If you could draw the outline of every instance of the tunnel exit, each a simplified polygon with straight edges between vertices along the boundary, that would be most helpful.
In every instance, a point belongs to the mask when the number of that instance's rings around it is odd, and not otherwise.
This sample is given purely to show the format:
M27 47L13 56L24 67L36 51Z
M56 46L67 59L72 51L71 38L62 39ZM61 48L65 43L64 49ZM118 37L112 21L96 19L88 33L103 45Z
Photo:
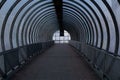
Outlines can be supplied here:
M69 43L69 40L71 40L71 37L69 33L65 30L64 31L64 36L60 36L60 31L56 31L53 35L53 38L52 38L55 42L56 44L61 43Z

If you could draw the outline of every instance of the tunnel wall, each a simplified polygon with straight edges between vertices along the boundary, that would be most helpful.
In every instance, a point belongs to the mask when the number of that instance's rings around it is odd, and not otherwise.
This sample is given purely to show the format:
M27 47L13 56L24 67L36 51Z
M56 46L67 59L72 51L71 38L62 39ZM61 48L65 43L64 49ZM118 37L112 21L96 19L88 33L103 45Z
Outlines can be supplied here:
M2 77L2 80L9 80L13 74L17 72L19 70L25 65L31 61L32 59L41 54L46 50L51 47L54 43L53 41L48 41L50 42L45 42L33 44L28 45L17 48L10 50L2 52L0 56L0 80L1 80Z
M63 0L63 23L64 29L68 31L71 35L72 40L74 40L94 46L98 48L103 49L109 52L111 52L115 55L119 55L120 53L120 26L119 20L120 22L120 17L118 17L120 12L119 0L88 0L90 1L84 0L85 1L79 0ZM58 30L60 26L58 24L57 16L56 14L54 5L52 0L44 0L40 1L30 0L10 0L12 1L6 0L2 0L0 3L1 3L0 8L0 52L8 50L22 46L35 43L43 42L47 41L52 40L53 33Z
M94 47L90 45L79 43L81 42L74 41L70 41L70 45L80 52L77 53L81 52L80 53L79 55L85 56L84 57L86 60L96 72L102 80L119 80L120 78L120 68L119 70L120 62L120 57L118 57L111 54L113 53L110 53L104 50L102 50L98 48Z
M70 33L71 37L71 39L75 41L76 42L78 42L77 47L79 50L79 42L82 46L81 51L86 55L88 59L92 56L96 55L97 53L96 54L92 53L92 52L88 54L84 48L84 47L89 48L94 50L99 49L101 55L105 54L101 52L102 51L105 51L109 57L109 55L113 56L110 58L115 58L115 60L119 61L118 57L120 56L120 16L119 18L120 12L120 0L63 0L63 8L62 6L63 12L63 25L64 29ZM21 47L38 43L47 42L52 40L53 33L58 30L60 26L58 24L57 16L55 12L55 8L53 3L52 0L0 0L0 55L4 52ZM0 63L1 63L3 67L3 57L1 56L0 59L1 59ZM77 45L75 44L71 44L75 46ZM116 73L116 78L114 79L118 78ZM115 63L116 67L118 66ZM94 47L94 49L92 48L90 47Z
M118 1L120 0L89 0L81 1L83 0L78 1L78 0L73 1L69 0L63 0L63 22L65 22L67 26L70 25L70 27L75 27L76 32L75 32L72 34L76 33L78 34L76 39L74 39L74 40L94 46L98 48L103 49L114 54L115 55L119 55L120 47L119 39L120 37L120 22L119 24L120 17L118 17L120 12L120 7ZM68 31L70 30L69 28Z
M101 78L103 80L119 80L120 78L120 72L119 68L120 64L120 25L119 20L120 22L120 17L118 17L120 14L120 1L118 0L79 0L72 1L70 0L64 0L64 7L63 5L65 12L64 16L68 18L64 18L64 19L68 25L75 26L75 27L79 32L79 39L77 40L70 41L70 45L71 45L77 49L78 49L78 51L82 52L82 54L91 65L91 66L98 74ZM68 12L69 10L69 14Z
M52 0L0 0L0 80L1 80L1 76L3 78L8 78L11 74L15 72L20 68L27 63L29 63L33 57L34 57L41 53L54 44L53 40L52 42L52 37L54 32L59 29L59 28L54 7L54 5L52 2Z
M22 46L23 46L36 43L49 41L52 40L52 37L51 37L56 30L58 30L58 25L55 10L53 5L52 0L18 0L2 0L0 3L3 5L0 5L0 52L1 52L15 48Z

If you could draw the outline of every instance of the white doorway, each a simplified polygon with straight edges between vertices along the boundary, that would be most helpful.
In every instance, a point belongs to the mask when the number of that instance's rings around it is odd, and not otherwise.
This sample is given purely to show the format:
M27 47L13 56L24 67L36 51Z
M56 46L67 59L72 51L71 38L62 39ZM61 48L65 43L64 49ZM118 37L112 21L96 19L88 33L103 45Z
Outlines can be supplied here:
M59 43L69 43L69 40L71 40L71 37L69 33L65 30L64 31L64 36L60 36L60 31L56 31L53 35L53 40L54 40L56 44Z

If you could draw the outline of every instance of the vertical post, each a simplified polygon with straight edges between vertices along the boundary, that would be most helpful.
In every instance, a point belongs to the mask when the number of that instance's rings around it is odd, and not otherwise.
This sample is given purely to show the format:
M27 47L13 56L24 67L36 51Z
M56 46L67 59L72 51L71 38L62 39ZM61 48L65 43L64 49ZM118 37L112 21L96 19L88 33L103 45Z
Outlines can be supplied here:
M59 25L60 32L60 36L64 36L64 32L63 23L63 10L62 5L63 7L63 1L61 0L53 0L53 1L55 8L58 21Z

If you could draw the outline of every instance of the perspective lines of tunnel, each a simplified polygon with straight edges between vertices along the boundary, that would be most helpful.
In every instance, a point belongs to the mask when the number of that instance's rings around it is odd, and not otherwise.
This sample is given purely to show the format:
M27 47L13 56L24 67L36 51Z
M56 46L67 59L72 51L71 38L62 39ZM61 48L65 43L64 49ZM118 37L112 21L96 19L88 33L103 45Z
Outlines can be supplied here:
M58 44L53 46L49 49L37 57L38 58L34 60L21 71L16 74L14 78L10 79L13 80L99 80L99 79L95 73L87 64L83 59L82 57L80 60L80 56L73 51L73 48L66 44Z
M66 47L65 43L75 48L75 51L78 51L78 54L83 56L83 57L92 69L101 80L120 80L120 24L120 0L0 0L0 80L8 80L19 71L23 71L21 70L26 66L38 56L42 55L45 51L53 46L53 48L57 48L56 44L60 45L64 42L63 47ZM79 59L73 55L74 59L73 60L77 60L74 64L67 67L68 69L77 64L78 64L79 67L81 65L77 62L82 59L81 58ZM64 52L59 55L60 56L65 53L67 54L71 51L69 48L68 52ZM53 51L53 53L49 53L49 50L48 53L50 55L54 54L55 56L57 53ZM68 65L70 60L72 63L72 60L73 59L68 59ZM58 51L61 49L65 50L61 46L58 50ZM86 72L84 71L79 72L78 77L82 72ZM49 60L45 57L44 57L44 59ZM53 58L52 60L58 61ZM63 60L67 61L65 60L63 56ZM71 73L70 75L75 75ZM57 75L56 77L60 75L55 74ZM49 61L45 63L49 63ZM81 69L76 68L79 70ZM78 79L77 76L76 79ZM36 75L37 77L37 72Z

